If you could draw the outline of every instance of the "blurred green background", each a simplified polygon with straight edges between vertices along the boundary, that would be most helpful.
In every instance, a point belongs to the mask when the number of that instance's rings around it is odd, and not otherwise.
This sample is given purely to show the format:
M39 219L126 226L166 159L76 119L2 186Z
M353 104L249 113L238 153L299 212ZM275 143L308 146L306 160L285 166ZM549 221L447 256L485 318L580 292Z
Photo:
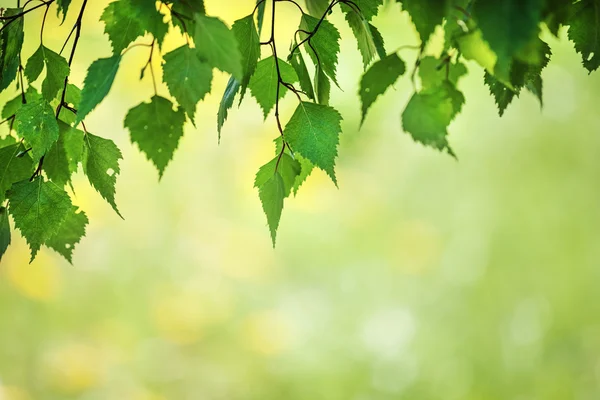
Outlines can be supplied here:
M182 143L160 184L152 166L131 143L122 122L128 109L152 97L150 76L139 82L139 71L148 56L144 46L128 52L110 95L85 122L90 132L115 140L125 155L116 191L123 222L79 174L76 179L74 203L86 210L91 222L86 236L75 252L73 267L47 249L30 266L26 242L17 234L0 267L0 400L56 399L357 400L377 399L455 400L595 400L600 398L600 155L599 72L588 76L564 31L560 41L545 35L555 56L543 74L545 103L542 111L533 96L525 92L500 120L479 66L468 64L470 75L459 84L468 101L450 129L450 142L460 161L417 144L401 131L400 114L413 90L406 76L374 106L360 131L358 89L362 63L353 38L343 18L336 12L331 18L343 34L339 81L343 91L333 88L332 103L345 117L338 160L339 191L322 172L314 173L295 198L287 199L276 249L272 249L265 218L252 182L256 170L271 158L277 130L272 116L263 124L261 109L249 95L241 109L233 108L217 145L216 110L228 76L216 71L212 94L199 106L196 129L189 125ZM80 84L91 61L111 54L99 17L107 1L89 3L73 70L73 82ZM391 50L418 41L407 16L391 3L375 21ZM206 11L231 23L252 11L254 1L208 0ZM60 26L52 11L46 26L44 44L59 49L69 32L81 1L74 0L66 23ZM281 3L278 28L281 49L286 49L299 17L293 5ZM26 58L39 46L40 12L26 21ZM296 100L291 94L282 104L285 120L293 112ZM182 38L173 34L165 43L163 54L182 44ZM413 64L416 53L405 49L400 55ZM14 1L0 0L0 6L14 6Z

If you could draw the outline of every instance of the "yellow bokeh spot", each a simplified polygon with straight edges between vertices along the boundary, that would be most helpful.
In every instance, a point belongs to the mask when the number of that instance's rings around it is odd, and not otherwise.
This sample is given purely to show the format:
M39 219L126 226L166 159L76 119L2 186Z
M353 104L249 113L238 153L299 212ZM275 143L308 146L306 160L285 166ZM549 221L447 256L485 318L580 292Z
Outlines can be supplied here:
M224 321L231 315L232 309L231 298L228 290L216 290L208 292L193 288L174 293L170 291L162 295L155 303L152 310L154 322L163 337L175 343L184 345L194 343L201 339L207 327Z
M56 297L60 290L61 276L61 271L50 257L46 255L41 250L35 262L29 265L25 263L7 263L5 273L8 280L19 293L29 298L37 300L46 301L50 300Z
M277 355L282 353L291 346L291 330L288 323L281 314L275 311L267 311L250 315L244 322L241 334L249 349L263 355Z
M0 400L32 400L31 396L23 389L13 386L0 386Z
M103 380L106 369L102 349L87 344L73 343L56 349L49 354L44 363L44 375L47 380L49 385L62 392L72 394L79 393L96 386Z

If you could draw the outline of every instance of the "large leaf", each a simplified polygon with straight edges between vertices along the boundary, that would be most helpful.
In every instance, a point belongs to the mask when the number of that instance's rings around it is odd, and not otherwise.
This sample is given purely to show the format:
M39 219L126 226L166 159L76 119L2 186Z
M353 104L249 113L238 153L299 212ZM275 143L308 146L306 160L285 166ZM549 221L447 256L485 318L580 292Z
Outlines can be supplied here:
M39 76L44 66L46 67L46 76L42 85L42 96L48 101L52 101L63 87L66 77L70 74L70 69L66 59L45 46L41 45L28 61L25 70L25 74L30 83L35 81Z
M195 14L195 20L196 24L194 36L194 40L199 56L208 62L211 66L232 74L237 79L241 80L243 75L242 60L237 41L235 36L220 19L199 14Z

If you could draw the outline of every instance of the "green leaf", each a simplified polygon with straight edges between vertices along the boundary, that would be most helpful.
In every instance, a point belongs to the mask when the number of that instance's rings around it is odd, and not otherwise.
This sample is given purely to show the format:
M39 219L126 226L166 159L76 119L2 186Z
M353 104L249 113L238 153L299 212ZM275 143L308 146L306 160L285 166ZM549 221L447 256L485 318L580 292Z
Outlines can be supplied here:
M131 136L131 141L139 146L140 150L145 153L149 160L153 162L159 172L161 178L166 167L172 158L174 153L178 146L180 138L183 136L183 126L185 122L185 115L182 109L175 111L173 103L167 99L159 96L154 96L149 103L142 103L129 111L125 119L124 126L129 129Z
M52 108L46 100L39 100L39 101L23 105L17 112L14 125L18 135L26 140L32 147L32 153L34 161L40 160L58 139L59 135L59 128Z
M296 72L298 77L301 90L306 94L309 99L314 100L315 96L311 79L301 51L298 48L294 53L290 55L289 61L292 66Z
M271 179L277 173L281 175L283 181L284 191L284 197L288 197L294 187L296 179L299 175L301 171L301 166L299 162L295 160L288 154L284 152L280 159L279 154L268 163L262 166L256 175L254 185L256 188L260 188Z
M262 108L265 119L276 103L278 80L277 67L274 56L271 56L260 61L257 66L256 70L250 81L249 86L251 93ZM292 84L298 80L296 73L292 66L280 59L278 59L279 70L283 81ZM283 98L287 92L287 88L280 84L279 91L279 99Z
M538 65L527 64L516 59L512 62L509 79L510 77L511 86L509 86L486 71L484 80L494 98L499 110L499 115L502 116L507 108L514 98L519 96L522 89L526 88L537 97L541 105L543 104L543 85L541 76L542 70L548 65L551 55L551 49L547 44L539 39L536 39L539 41L538 54L537 58L541 60Z
M294 167L292 170L296 175L292 185L292 189L295 197L300 187L312 172L314 165L307 159L297 152L293 154L293 159L299 163L300 172L297 175L298 167ZM280 153L282 145L282 138L281 136L274 140L276 145L275 148L275 153L278 157ZM286 156L291 154L288 147L285 152ZM285 176L284 178L284 184L285 182Z
M481 66L487 70L493 72L498 60L498 56L491 49L488 44L483 38L481 30L475 29L466 34L461 36L456 40L459 51L460 50L463 57L468 60L474 60Z
M267 181L263 185L259 187L259 198L260 198L263 210L266 216L271 235L273 245L275 247L277 231L281 217L285 195L285 189L282 176L277 172Z
M240 103L241 103L250 80L256 69L258 61L260 57L260 39L254 23L254 17L253 14L234 22L232 27L232 31L237 40L242 59L242 67L241 90Z
M109 4L104 10L100 18L105 24L104 32L108 35L115 55L119 54L131 43L139 37L144 35L145 30L139 17L137 8L128 0L118 0Z
M204 0L188 1L190 0L174 0L171 8L173 16L174 14L180 17L172 17L172 24L180 29L182 33L187 32L192 35L195 31L194 13L205 14Z
M311 47L306 43L305 48L315 65L320 64L322 69L329 77L333 81L337 84L336 71L338 59L340 34L333 24L323 19L316 32L310 40ZM306 14L301 19L300 29L311 32L318 26L319 20ZM300 37L303 41L308 35L301 32Z
M337 182L334 169L337 155L337 146L339 142L339 134L341 130L340 124L342 119L339 113L334 109L328 106L315 104L308 102L303 102L298 105L296 110L284 130L284 137L292 148L328 174L337 186Z
M23 106L22 95L20 94L12 99L6 102L2 111L2 119L8 118L16 114L21 107ZM25 96L27 103L35 102L41 99L41 96L34 87L30 85L27 89Z
M197 104L210 92L213 75L211 66L206 63L201 61L195 50L186 45L184 45L172 51L164 56L165 63L163 65L163 80L167 84L169 91L193 122Z
M371 24L369 24L369 26L374 43L379 57L382 58L386 57L386 52L384 42L384 40L381 34L377 29L376 27Z
M600 65L600 2L597 0L583 0L572 5L572 10L569 17L568 22L570 26L568 32L568 37L574 43L576 51L581 54L584 66L590 73L596 70Z
M377 15L379 11L379 7L383 4L383 0L354 0L353 2L359 9L361 13L367 21L371 21L371 19Z
M331 85L329 79L320 67L321 66L317 65L315 73L315 85L317 101L318 104L327 105L329 104Z
M463 63L453 63L449 60L441 60L431 56L427 56L420 60L419 69L419 75L421 79L421 85L423 90L438 86L448 79L455 86L460 78L467 74L467 70Z
M160 48L168 31L168 24L163 21L164 17L156 7L156 1L140 0L129 0L136 11L138 20L145 32L150 33L156 40Z
M479 0L473 4L474 17L483 35L483 39L489 43L490 47L498 56L498 60L494 73L506 78L510 72L510 65L514 56L525 46L538 35L542 9L544 5L544 0L506 0L502 1L492 0Z
M378 97L384 93L391 86L397 81L399 77L405 73L406 69L405 64L395 52L385 58L375 63L363 76L361 80L359 93L362 104L362 112L361 125L364 120L368 110Z
M20 60L20 54L24 38L23 25L24 27L24 18L18 18L15 20L4 20L0 34L0 92L4 91L12 82L16 78ZM20 13L24 10L20 8L9 8L4 13L4 17L9 17Z
M402 115L402 119L403 129L412 136L415 141L422 143L440 150L445 150L454 155L447 141L447 127L457 114L459 113L464 102L464 96L450 82L446 81L441 85L413 95Z
M65 20L71 0L57 0L58 9L57 10L57 17L60 17L60 14L62 14L62 20L61 24Z
M402 8L408 12L414 24L422 42L427 43L430 37L434 32L436 27L442 24L443 20L446 15L447 7L447 0L431 0L427 1L419 0L402 0Z
M75 245L79 243L82 237L85 236L87 226L89 221L86 215L83 211L77 212L79 208L72 206L64 221L60 226L58 230L45 244L50 248L54 250L65 258L68 262L72 264L72 256Z
M64 187L71 179L72 174L76 171L78 162L81 161L83 149L83 133L63 122L59 120L59 140L55 142L46 155L43 164L43 168L49 179L59 186Z
M34 82L39 76L45 64L46 70L46 76L42 85L42 95L46 100L51 101L55 98L64 85L65 79L69 75L70 69L66 59L45 46L41 45L28 61L25 70L25 74L29 82Z
M116 176L120 173L119 160L123 158L120 151L113 141L106 139L87 133L84 138L83 161L83 169L90 183L112 207L117 214L122 218L115 202L115 192Z
M28 179L31 177L34 169L34 164L31 158L27 154L23 154L25 147L21 144L15 144L0 148L0 203L4 202L6 198L6 193L11 187L13 183ZM17 157L22 154L22 156Z
M63 189L51 182L45 180L41 177L37 177L31 182L27 180L19 182L13 185L8 194L9 204L9 211L13 218L15 227L19 229L29 245L32 253L31 262L35 259L37 253L42 245L58 232L61 225L67 217L72 206L69 196Z
M78 111L77 119L76 123L79 124L106 96L110 90L119 67L121 56L115 55L109 58L99 59L93 62L89 68L84 82L84 86L81 95L81 102Z
M353 32L354 35L357 41L357 45L362 57L364 67L366 68L378 53L376 44L372 34L371 27L367 20L365 19L359 14L351 9L346 14L346 19Z
M240 88L240 82L232 76L229 80L227 84L226 88L220 103L217 117L218 129L218 137L219 143L221 138L221 131L225 121L228 115L228 110L232 107L234 100L235 96Z
M319 17L319 18L324 14L327 9L329 5L329 0L305 0L306 6L309 13L311 15L315 17Z
M8 214L6 208L0 206L0 262L11 242L11 234Z
M237 41L235 36L220 19L199 14L195 14L195 20L196 24L194 36L194 40L197 51L200 57L208 62L212 67L216 67L222 71L231 73L236 79L241 80L243 75L242 60Z

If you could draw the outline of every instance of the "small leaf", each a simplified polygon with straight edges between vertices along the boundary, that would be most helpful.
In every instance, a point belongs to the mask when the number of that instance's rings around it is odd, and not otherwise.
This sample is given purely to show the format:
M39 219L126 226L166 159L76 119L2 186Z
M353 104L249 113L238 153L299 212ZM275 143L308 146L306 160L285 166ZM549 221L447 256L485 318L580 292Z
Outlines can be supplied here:
M300 86L309 99L314 100L315 98L314 92L310 76L302 54L299 48L293 53L289 59L290 63L296 72L299 79Z
M318 104L327 105L329 104L331 85L329 79L322 69L317 64L315 74L315 85L317 101Z
M31 182L27 180L14 184L8 193L9 205L9 211L15 221L15 227L19 229L29 245L32 253L31 262L35 259L37 253L42 245L58 232L61 225L67 217L72 205L68 194L62 189L51 182L46 181L41 177L37 177Z
M221 131L225 121L228 115L228 110L232 107L234 100L235 96L240 88L240 82L232 76L229 80L227 84L226 88L220 103L217 117L218 129L218 137L219 143L221 138Z
M414 24L422 42L426 44L438 25L441 25L446 14L447 8L447 0L432 0L428 1L418 0L402 0L402 8L409 13L411 19Z
M257 66L256 70L250 81L249 86L251 93L255 98L261 107L266 118L271 110L275 106L277 94L278 78L276 62L274 57L271 56L260 61ZM284 82L292 84L298 80L296 73L292 66L282 60L278 59L279 69L282 78ZM283 98L287 92L287 88L281 84L279 87L279 99Z
M112 207L117 214L122 218L115 202L115 191L116 177L120 172L119 161L122 157L121 152L112 140L106 139L87 133L84 138L83 163L83 169L90 183Z
M171 94L177 101L193 122L197 104L210 92L213 75L211 66L206 63L201 61L195 50L186 45L184 45L172 51L164 56L165 63L163 65L163 80L167 85Z
M71 0L57 0L58 9L57 10L57 17L60 17L60 14L62 14L62 19L61 24L65 20Z
M277 231L281 217L285 196L285 189L282 176L277 172L259 188L259 198L260 198L263 210L266 216L271 235L273 245L275 247Z
M105 24L105 33L108 34L113 50L113 54L118 55L131 43L139 37L144 35L145 30L139 17L137 8L128 0L118 0L109 4L104 10L100 18Z
M0 206L0 262L11 242L11 234L8 214L6 208Z
M49 179L59 186L64 187L71 179L72 174L76 172L77 164L80 161L83 150L83 132L77 130L59 120L59 140L55 142L46 155L43 164L43 168ZM79 153L74 156L73 153Z
M2 111L2 119L6 119L16 114L23 105L22 95L20 94L12 99L6 102ZM41 99L41 96L34 87L30 85L25 93L26 103L35 102Z
M385 91L397 81L399 77L405 73L406 68L405 64L395 52L385 58L373 64L369 70L364 75L361 80L359 93L362 104L362 114L361 125L364 120L367 112L371 105L374 103L378 96L382 95Z
M292 148L328 174L337 186L337 182L334 169L337 155L337 146L339 142L339 134L341 130L340 124L342 119L339 113L334 109L328 106L315 104L308 102L303 102L298 105L296 110L284 130L284 136Z
M154 96L149 103L142 103L129 111L125 119L124 126L129 129L131 136L131 141L139 146L140 150L145 153L148 158L157 168L161 178L166 167L172 158L174 153L178 146L180 138L183 136L183 126L185 122L185 115L182 109L174 111L172 102L160 96Z
M82 237L85 236L87 226L89 221L86 215L83 211L77 212L78 208L74 206L72 206L64 221L60 226L58 230L45 244L64 257L68 262L72 264L72 256L75 245L79 243Z
M441 60L431 56L427 56L422 58L419 65L419 76L421 79L421 84L422 90L424 90L441 85L446 79L454 85L458 83L459 79L466 75L468 71L464 65L461 62L453 63L449 60Z
M447 150L452 156L453 154L447 140L447 127L457 114L459 113L464 102L464 96L450 82L446 81L441 85L413 95L402 115L402 119L403 129L412 136L415 141L422 143L440 150Z
M268 180L272 179L274 174L279 173L283 180L285 197L289 196L294 186L296 178L299 176L301 169L300 163L284 151L280 159L279 154L268 163L262 166L257 173L255 179L254 186L258 188L262 187Z
M242 79L242 59L235 36L220 19L199 14L195 14L195 20L196 26L194 36L194 40L197 51L200 57L208 62L208 64L225 72L229 72L237 79Z
M39 161L59 138L59 128L52 108L46 100L40 100L35 102L23 105L16 114L15 123L15 128L18 134L28 142L32 147L32 153L34 161Z
M357 41L358 48L361 54L363 61L363 66L366 68L378 53L377 45L376 45L371 26L366 19L365 19L358 13L348 6L347 7L351 9L346 12L346 19L353 32L354 35Z
M109 58L99 59L93 62L89 68L84 82L84 86L81 95L81 102L78 111L76 124L78 124L104 99L110 90L113 83L120 64L121 56L115 55Z

